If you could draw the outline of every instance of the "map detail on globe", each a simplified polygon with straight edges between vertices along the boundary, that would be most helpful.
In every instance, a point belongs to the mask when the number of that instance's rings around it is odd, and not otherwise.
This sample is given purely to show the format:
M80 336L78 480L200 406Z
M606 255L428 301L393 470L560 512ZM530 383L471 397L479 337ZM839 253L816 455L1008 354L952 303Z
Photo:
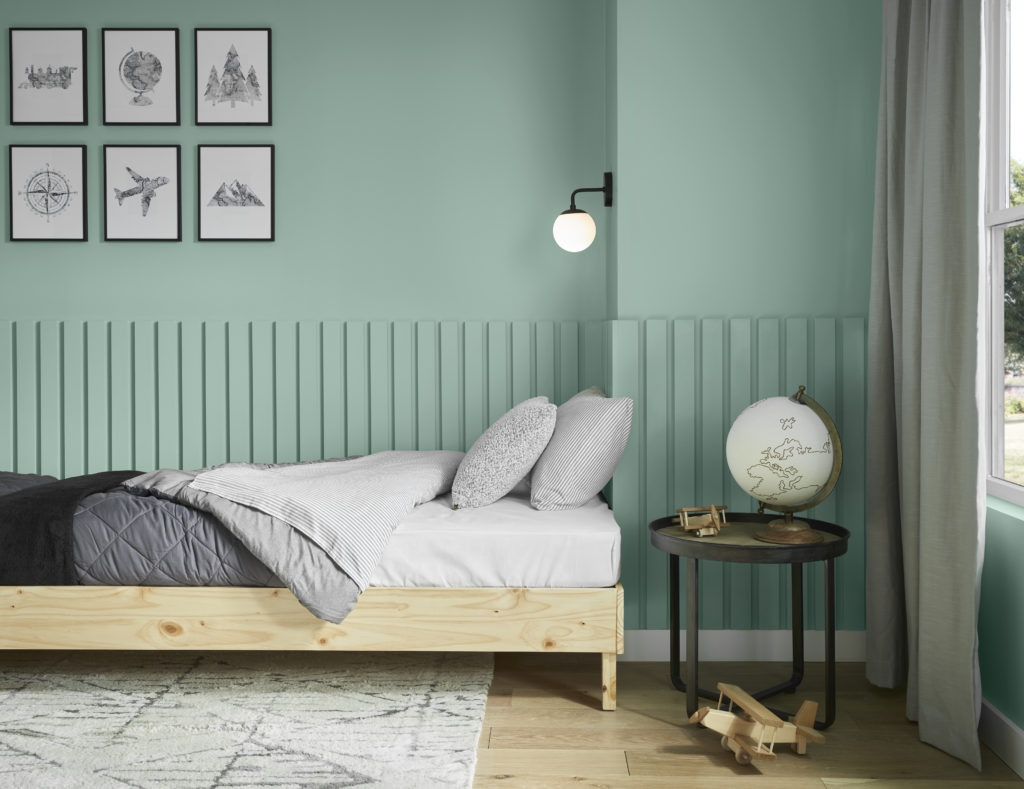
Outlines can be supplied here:
M139 106L151 104L151 100L142 94L152 91L159 82L162 74L162 65L160 61L153 53L131 49L123 58L120 65L120 74L122 82L127 89L137 94L130 102Z
M796 507L810 500L826 485L832 472L834 460L832 441L827 426L810 407L789 397L773 397L755 403L743 411L732 425L726 443L726 457L732 476L744 491L770 508Z

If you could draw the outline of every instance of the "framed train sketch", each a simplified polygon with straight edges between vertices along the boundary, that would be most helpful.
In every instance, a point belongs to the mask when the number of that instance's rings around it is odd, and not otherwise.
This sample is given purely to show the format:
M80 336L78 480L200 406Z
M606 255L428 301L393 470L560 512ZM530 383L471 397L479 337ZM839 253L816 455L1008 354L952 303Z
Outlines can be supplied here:
M86 147L81 145L62 145L40 146L10 145L9 150L9 180L10 241L87 241L86 182Z
M198 235L199 241L228 240L274 241L274 145L199 145L198 150Z
M143 124L180 125L179 52L179 32L177 28L161 29L138 29L104 28L102 32L103 96L103 124L108 125Z
M10 118L12 124L87 125L86 34L85 28L10 28Z
M108 241L158 241L181 241L181 209L180 168L181 150L179 145L104 145L104 238Z
M271 32L269 28L196 28L195 33L195 124L200 125L271 125Z

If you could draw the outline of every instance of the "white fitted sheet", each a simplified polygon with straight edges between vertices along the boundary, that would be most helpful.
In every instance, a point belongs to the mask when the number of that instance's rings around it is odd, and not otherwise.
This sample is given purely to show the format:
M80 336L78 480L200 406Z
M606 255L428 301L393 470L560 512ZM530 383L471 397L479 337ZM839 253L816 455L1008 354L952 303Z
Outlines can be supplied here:
M604 587L618 583L620 570L620 529L609 506L598 496L579 509L556 511L537 511L530 506L528 490L521 486L512 493L487 507L452 510L450 494L419 506L397 526L370 581L371 586L406 587Z

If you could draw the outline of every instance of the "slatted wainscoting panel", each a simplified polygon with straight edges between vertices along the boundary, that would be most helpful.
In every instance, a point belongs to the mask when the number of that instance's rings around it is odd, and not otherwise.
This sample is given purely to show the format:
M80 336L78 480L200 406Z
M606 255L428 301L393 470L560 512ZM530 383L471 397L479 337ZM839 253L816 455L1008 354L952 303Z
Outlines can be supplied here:
M683 506L726 504L733 511L754 511L756 505L733 481L724 458L725 440L733 419L748 405L765 397L795 393L800 385L834 417L842 440L845 464L835 492L809 515L846 526L852 533L849 553L837 561L837 620L839 628L857 630L864 628L865 318L738 317L639 321L621 320L607 322L611 393L635 398L633 434L613 482L614 508L623 532L623 583L626 590L626 627L661 630L668 626L668 572L665 554L651 547L646 524ZM712 629L781 629L789 627L789 566L701 563L701 627ZM823 628L823 563L817 563L805 573L805 623L812 628Z
M0 469L67 476L114 468L196 468L228 461L284 462L359 454L388 449L464 449L514 403L541 393L559 404L585 386L605 384L604 322L320 321L261 322L181 321L0 322Z

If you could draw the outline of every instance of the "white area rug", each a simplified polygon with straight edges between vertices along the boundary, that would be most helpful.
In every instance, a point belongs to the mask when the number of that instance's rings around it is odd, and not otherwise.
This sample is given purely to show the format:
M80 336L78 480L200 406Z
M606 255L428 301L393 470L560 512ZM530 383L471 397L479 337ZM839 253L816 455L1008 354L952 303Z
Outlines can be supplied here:
M186 789L205 787L382 787L398 789L471 786L487 693L494 672L491 655L445 653L102 653L0 653L0 787Z

